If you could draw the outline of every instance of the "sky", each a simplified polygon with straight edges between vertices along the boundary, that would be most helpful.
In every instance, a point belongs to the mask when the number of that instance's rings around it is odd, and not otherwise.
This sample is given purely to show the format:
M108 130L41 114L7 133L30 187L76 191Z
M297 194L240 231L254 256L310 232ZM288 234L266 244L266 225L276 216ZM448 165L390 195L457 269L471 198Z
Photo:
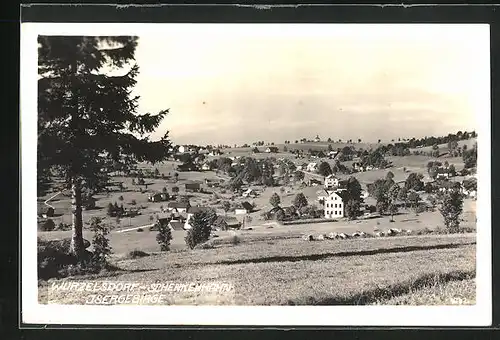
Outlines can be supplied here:
M261 140L278 143L303 138L359 139L368 142L380 139L387 141L394 138L419 137L476 129L489 91L489 31L487 26L471 25L296 25L277 25L177 24L164 26L155 32L140 35L135 58L140 68L135 93L140 95L139 112L154 113L169 107L170 112L152 137L159 137L167 131L175 144L242 144Z

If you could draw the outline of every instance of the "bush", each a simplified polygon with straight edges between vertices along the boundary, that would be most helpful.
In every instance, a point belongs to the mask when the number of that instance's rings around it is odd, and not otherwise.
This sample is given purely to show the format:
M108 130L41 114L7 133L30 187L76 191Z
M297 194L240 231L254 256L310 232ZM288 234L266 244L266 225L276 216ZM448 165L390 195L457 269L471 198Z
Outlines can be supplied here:
M38 239L37 251L38 257L37 256L38 268L38 278L46 280L55 277L61 277L60 270L65 267L77 263L77 259L68 253L68 249L61 242L47 241Z
M72 226L70 224L66 224L66 223L61 222L57 225L56 230L64 231L71 230Z
M231 244L236 245L240 243L241 241L240 239L237 235L233 235L230 240Z
M135 231L139 232L143 232L144 231L143 228L139 228Z
M163 251L169 251L170 249L170 243L172 239L172 234L169 226L170 225L157 223L158 227L158 233L156 236L157 243L160 245L160 250Z
M136 249L131 251L127 254L127 258L132 259L140 258L149 256L151 255L143 251L139 250Z
M111 252L111 248L107 236L109 233L109 227L102 223L102 219L97 217L92 217L90 224L90 229L94 234L92 241L93 248L93 252L91 258L92 265L96 267L102 268L106 266L108 262L107 260Z
M137 204L136 200L134 199L132 200L131 200L130 204L134 206Z
M123 201L124 199L122 195L121 194L118 198L118 200Z
M43 231L50 231L54 230L56 226L54 221L51 219L47 219L45 222L44 221L40 227L40 230Z

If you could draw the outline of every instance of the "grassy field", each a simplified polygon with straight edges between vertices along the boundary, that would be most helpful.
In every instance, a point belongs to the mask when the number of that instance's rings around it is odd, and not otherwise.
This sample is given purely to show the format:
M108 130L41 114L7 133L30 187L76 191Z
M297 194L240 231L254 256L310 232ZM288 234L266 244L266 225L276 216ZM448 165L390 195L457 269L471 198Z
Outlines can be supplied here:
M471 139L459 141L457 142L459 147L464 147L462 146L466 145L468 149L471 149L476 142L477 144L477 138L471 138ZM432 151L432 146L428 146L426 147L410 149L412 151L422 151L427 152ZM443 153L448 151L448 144L446 143L444 144L439 144L438 147L440 152Z
M396 237L385 239L362 239L308 242L295 238L279 238L271 240L264 238L242 238L240 245L223 244L212 249L199 249L158 254L132 260L115 258L115 264L122 270L104 279L113 282L139 282L143 285L166 283L203 283L214 282L225 283L234 287L230 291L214 292L171 291L166 293L164 304L224 305L332 305L389 304L408 303L415 304L419 302L439 304L456 303L459 293L464 292L462 302L467 298L469 303L473 302L473 291L467 283L459 283L474 277L475 269L475 234L405 237ZM81 303L85 293L68 294L64 292L48 292L52 281L39 284L39 298L42 303L49 297L53 303ZM459 285L447 293L438 294L439 289L448 285ZM146 292L138 288L137 294Z

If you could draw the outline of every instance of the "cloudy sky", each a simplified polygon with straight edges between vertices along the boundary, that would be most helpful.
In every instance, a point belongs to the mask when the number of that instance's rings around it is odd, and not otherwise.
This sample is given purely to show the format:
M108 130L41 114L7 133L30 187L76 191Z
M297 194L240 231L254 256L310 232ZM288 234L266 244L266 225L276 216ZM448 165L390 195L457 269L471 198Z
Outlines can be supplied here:
M140 111L149 113L170 107L170 113L155 134L160 137L167 129L174 143L231 144L262 140L280 143L287 139L313 138L318 133L320 137L337 139L388 140L392 138L446 134L460 130L476 131L480 105L484 107L485 91L489 94L489 32L487 26L427 25L224 25L185 24L181 25L165 25L154 34L140 35L136 56L140 69L136 91L140 96Z

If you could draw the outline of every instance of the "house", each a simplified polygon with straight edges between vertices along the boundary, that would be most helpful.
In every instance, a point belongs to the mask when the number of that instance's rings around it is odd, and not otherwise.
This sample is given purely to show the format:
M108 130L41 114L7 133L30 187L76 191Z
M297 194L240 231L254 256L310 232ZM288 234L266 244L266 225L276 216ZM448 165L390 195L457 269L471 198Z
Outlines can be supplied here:
M170 227L172 231L177 230L184 230L184 223L179 221L170 221L169 223L169 227Z
M353 169L357 171L363 172L365 170L361 163L357 162L354 162L352 165Z
M321 142L321 140L319 136L320 135L317 135L314 140L316 142Z
M309 179L309 186L315 186L324 184L319 180L315 179L314 179Z
M221 150L217 149L213 150L207 155L212 156L216 156L221 155L223 154Z
M243 192L242 196L245 197L256 197L257 195L257 194L254 190L249 188L248 190L247 188L247 190Z
M186 152L187 150L188 149L184 146L179 146L178 148L178 152L181 153L181 154Z
M317 171L318 165L316 162L312 162L308 164L307 163L306 171L313 172Z
M187 214L185 213L172 212L170 216L171 221L177 222L181 222L184 223L187 218Z
M240 229L241 227L241 222L239 222L237 218L232 216L218 216L213 225L216 229L221 230L236 229Z
M185 187L186 192L199 192L201 191L201 187L200 183L187 183L186 182Z
M169 202L167 208L169 212L186 213L190 206L189 202Z
M361 199L365 199L369 197L369 194L367 190L362 189L361 192L360 197Z
M338 187L339 185L339 180L335 175L331 174L331 175L326 176L324 180L324 185L325 189L333 189Z
M270 146L266 148L265 152L268 153L277 153L278 151L278 147L272 146Z
M154 194L153 194L148 197L148 201L152 202L156 202L167 201L169 197L168 193L156 193Z
M337 157L338 151L331 151L329 152L328 153L328 157L333 159L333 157L334 159L336 155Z
M372 165L367 165L365 168L366 171L371 171L375 169Z
M207 171L211 170L210 165L208 163L204 163L201 168L202 171Z
M253 205L248 202L245 201L240 204L240 207L239 207L235 209L235 214L239 215L240 214L247 214L252 212L253 210Z
M324 217L328 219L336 219L344 217L345 208L344 199L346 191L332 191L325 197L324 204Z

